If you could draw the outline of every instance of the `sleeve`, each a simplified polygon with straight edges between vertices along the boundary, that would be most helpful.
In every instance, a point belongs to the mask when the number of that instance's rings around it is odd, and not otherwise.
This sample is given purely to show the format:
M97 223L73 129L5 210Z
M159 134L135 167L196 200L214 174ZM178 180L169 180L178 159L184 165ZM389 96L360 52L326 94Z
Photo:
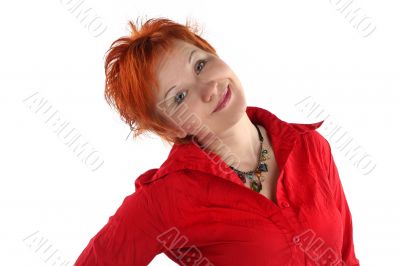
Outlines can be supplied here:
M343 242L341 251L342 255L342 261L346 263L345 265L350 266L359 266L360 264L358 259L356 258L355 253L353 240L353 236L352 217L344 192L337 168L332 154L330 144L326 139L321 136L324 142L324 146L325 162L327 163L328 177L330 187L337 207L342 216L343 234Z
M152 202L144 192L140 191L132 194L126 197L121 205L113 216L109 217L108 221L95 236L91 238L88 244L77 259L74 265L79 266L106 266L110 265L117 266L134 266L148 265L156 255L162 252L162 246L157 240L157 236L160 232L160 227L157 223L154 214L152 214Z

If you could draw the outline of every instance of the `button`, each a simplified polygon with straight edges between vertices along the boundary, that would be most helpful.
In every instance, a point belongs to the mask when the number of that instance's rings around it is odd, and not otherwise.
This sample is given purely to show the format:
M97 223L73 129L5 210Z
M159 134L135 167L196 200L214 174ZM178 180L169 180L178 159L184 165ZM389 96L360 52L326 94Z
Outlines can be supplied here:
M286 208L290 207L290 205L287 201L283 201L281 204L283 208L284 207Z

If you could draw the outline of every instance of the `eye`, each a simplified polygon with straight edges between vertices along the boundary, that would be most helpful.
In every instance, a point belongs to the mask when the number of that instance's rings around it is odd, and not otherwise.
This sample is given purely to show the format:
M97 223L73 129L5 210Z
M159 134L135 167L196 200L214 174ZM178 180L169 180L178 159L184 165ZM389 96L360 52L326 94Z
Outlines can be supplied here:
M196 74L198 69L199 71L199 67L200 65L200 70L201 72L207 62L207 60L199 60L197 64L196 63L195 67Z
M178 92L175 96L175 103L179 105L184 99L187 93L186 91L180 91L182 92Z

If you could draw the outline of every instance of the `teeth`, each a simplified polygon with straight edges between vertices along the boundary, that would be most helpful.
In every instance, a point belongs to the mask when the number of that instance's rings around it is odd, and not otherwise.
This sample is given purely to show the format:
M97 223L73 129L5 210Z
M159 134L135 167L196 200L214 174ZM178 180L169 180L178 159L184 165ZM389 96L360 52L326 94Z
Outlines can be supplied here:
M227 87L224 92L222 99L224 99L226 96L228 91L228 87Z
M227 90L225 90L224 94L222 96L221 100L220 105L223 103L227 93Z

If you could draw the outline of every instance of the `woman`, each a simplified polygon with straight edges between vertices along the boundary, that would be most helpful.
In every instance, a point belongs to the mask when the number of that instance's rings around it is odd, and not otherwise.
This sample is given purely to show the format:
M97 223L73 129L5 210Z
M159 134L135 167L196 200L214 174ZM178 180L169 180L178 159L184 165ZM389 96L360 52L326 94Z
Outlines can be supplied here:
M74 265L148 265L157 254L164 253L179 265L350 265L360 265L354 253L351 216L328 141L315 130L324 122L305 124L286 123L265 109L247 106L242 86L237 76L217 54L214 48L197 34L196 29L163 18L149 20L139 28L131 22L132 35L113 42L106 58L106 100L115 107L137 136L146 131L154 132L173 146L167 159L159 168L148 170L136 179L134 193L126 197L121 205L105 226L92 238Z

